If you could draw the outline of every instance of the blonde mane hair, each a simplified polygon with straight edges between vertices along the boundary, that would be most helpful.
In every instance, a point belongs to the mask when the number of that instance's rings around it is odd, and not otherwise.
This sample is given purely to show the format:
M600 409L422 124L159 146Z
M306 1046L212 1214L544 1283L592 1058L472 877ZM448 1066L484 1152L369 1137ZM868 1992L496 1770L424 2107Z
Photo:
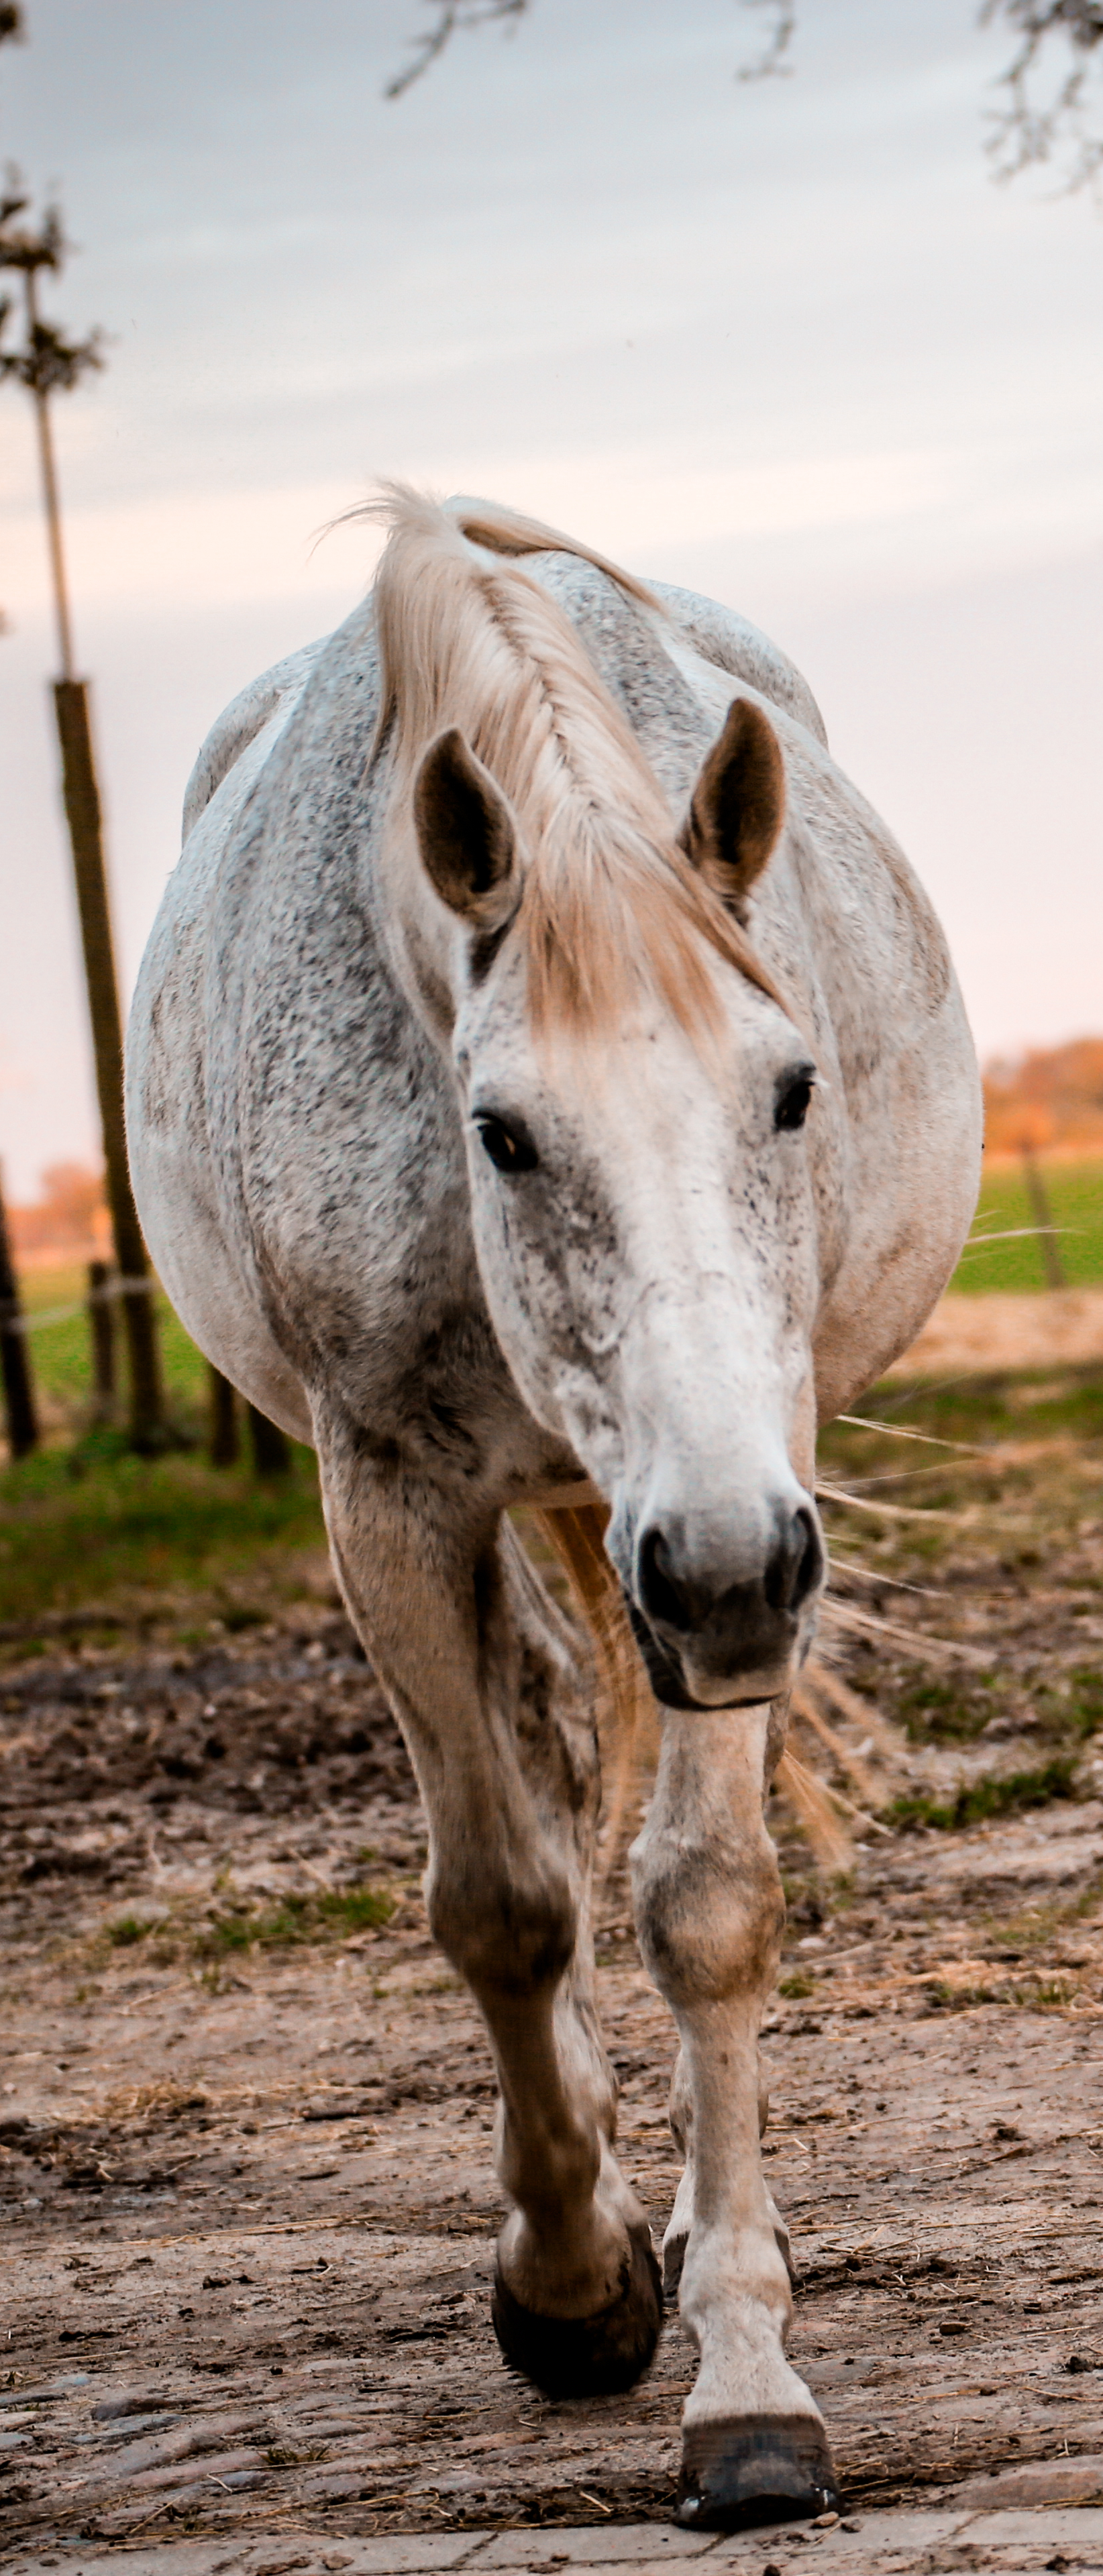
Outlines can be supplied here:
M529 1014L535 1030L598 1030L644 991L656 992L693 1037L717 1025L719 1009L710 951L776 1001L782 998L737 921L679 847L660 785L567 616L519 559L550 550L570 553L600 568L628 596L662 615L647 587L594 552L542 525L481 501L441 504L396 484L370 510L390 527L373 592L383 673L377 744L386 738L405 789L430 741L446 727L457 726L508 798L517 817L526 856L521 900L513 927L526 958Z

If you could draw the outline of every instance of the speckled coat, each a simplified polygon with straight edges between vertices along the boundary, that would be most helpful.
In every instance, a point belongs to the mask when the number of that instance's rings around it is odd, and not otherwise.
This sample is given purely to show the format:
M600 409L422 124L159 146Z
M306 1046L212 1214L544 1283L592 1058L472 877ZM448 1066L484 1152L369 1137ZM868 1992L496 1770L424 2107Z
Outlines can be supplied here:
M508 935L535 843L522 780L494 779L453 726L408 777L378 726L382 677L373 602L242 694L212 732L188 788L184 847L142 966L128 1040L128 1119L137 1198L158 1273L198 1345L262 1409L317 1448L334 1564L409 1741L430 1820L430 1919L483 2007L501 2084L496 2163L512 2207L500 2244L494 2322L511 2358L559 2393L628 2385L654 2350L660 2307L646 2222L615 2161L615 2095L594 2005L587 1887L598 1786L588 1663L502 1518L517 1500L608 1510L607 1547L660 1701L662 1752L655 1796L632 1860L641 1946L680 2027L672 2115L687 2158L665 2255L701 2365L686 2411L681 2515L700 2526L831 2503L830 2452L814 2401L783 2355L791 2305L781 2225L763 2185L757 2142L756 2030L776 1970L781 1890L762 1816L763 1780L780 1746L785 1687L811 1636L823 1563L814 1504L814 1424L846 1406L913 1337L952 1268L976 1199L981 1119L973 1052L944 941L922 890L881 823L833 764L810 691L776 647L728 610L659 584L649 601L561 540L511 568L506 514L494 552L472 543L472 581L539 586L630 736L684 851L708 839L771 991L718 966L719 1030L699 1043L653 990L576 1046L540 1043L528 1023L524 962ZM737 696L755 740L780 751L768 865L719 846L748 828L728 709Z

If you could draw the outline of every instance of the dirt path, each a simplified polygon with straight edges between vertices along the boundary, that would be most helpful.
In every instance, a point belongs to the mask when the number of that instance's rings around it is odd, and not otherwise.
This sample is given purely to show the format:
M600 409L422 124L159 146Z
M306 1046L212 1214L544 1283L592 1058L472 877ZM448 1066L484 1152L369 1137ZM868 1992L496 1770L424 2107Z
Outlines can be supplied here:
M490 2331L487 2300L499 2208L490 2173L488 2056L472 2009L427 1938L418 1886L422 1827L402 1746L341 1615L306 1604L279 1623L182 1645L78 1637L2 1674L0 1862L8 1951L0 2147L5 2348L0 2380L0 2528L8 2548L255 2532L341 2534L669 2517L690 2353L672 2318L650 2380L624 2400L554 2406L504 2371ZM831 1902L790 1843L790 1951L764 2044L774 2102L766 2153L802 2269L793 2352L828 2413L849 2504L930 2503L991 2467L1082 2459L1089 2490L1103 2471L1103 2100L1103 1803L1084 1794L973 1832L875 1836ZM619 1878L600 1927L604 2021L622 2085L622 2150L658 2232L666 2222L678 2171L665 2118L671 2026L639 1969Z
M949 1294L941 1299L916 1342L890 1375L903 1377L938 1376L956 1370L1018 1370L1084 1364L1103 1360L1103 1289L1071 1289L1032 1293Z

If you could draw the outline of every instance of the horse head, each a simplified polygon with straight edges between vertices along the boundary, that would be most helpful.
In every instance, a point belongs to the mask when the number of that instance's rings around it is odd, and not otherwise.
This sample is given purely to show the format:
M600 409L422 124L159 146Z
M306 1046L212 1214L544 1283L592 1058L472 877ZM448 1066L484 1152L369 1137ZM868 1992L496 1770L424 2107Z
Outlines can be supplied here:
M746 909L785 825L784 769L777 737L760 705L739 697L696 779L679 832L641 855L640 818L556 811L563 884L589 888L575 918L555 884L537 813L522 816L458 726L444 728L424 750L412 782L411 812L424 875L449 919L437 970L451 990L451 1048L466 1133L476 1251L493 1322L517 1384L536 1419L564 1439L611 1507L607 1543L658 1698L674 1708L759 1702L785 1690L809 1641L826 1559L812 1490L815 1412L811 1344L820 1286L811 1162L820 1107L810 1047L767 974L747 972Z

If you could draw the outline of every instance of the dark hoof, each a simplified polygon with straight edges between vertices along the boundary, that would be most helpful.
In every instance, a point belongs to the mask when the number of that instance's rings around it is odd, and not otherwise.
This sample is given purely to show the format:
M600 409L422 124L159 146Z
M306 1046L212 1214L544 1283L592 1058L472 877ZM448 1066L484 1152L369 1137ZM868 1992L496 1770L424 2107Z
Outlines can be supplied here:
M593 2317L569 2321L540 2315L522 2306L512 2294L498 2269L492 2301L492 2322L506 2359L553 2399L614 2395L630 2388L645 2373L654 2355L662 2323L662 2287L648 2228L632 2232L616 2297Z
M730 2530L761 2523L812 2517L839 2507L839 2493L824 2427L811 2417L795 2414L775 2417L753 2415L692 2425L686 2428L678 2502L678 2521L695 2529Z

